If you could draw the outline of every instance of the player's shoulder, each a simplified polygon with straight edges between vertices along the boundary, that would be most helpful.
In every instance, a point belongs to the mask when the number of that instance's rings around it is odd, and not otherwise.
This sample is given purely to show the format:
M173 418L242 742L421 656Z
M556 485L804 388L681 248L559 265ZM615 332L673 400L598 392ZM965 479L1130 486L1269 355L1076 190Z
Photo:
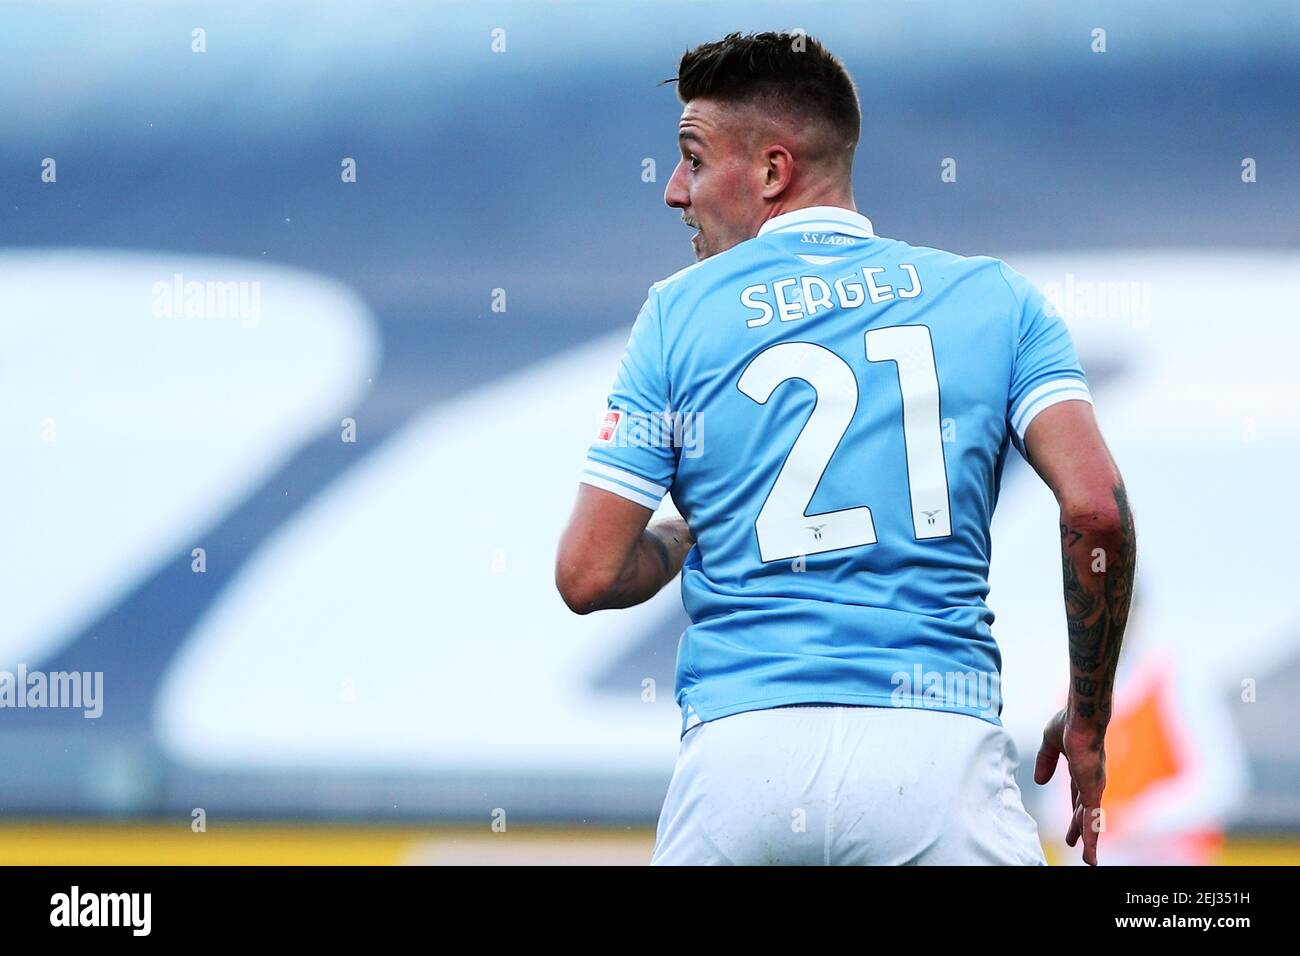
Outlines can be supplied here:
M666 298L699 293L715 287L748 272L753 267L756 248L752 241L740 243L727 250L694 263L652 284L650 288L651 293Z
M738 290L753 274L755 249L752 242L744 242L722 252L691 264L650 285L645 305L659 316L666 329L679 331L697 310L702 300L714 294L730 289Z
M664 278L652 283L650 289L652 293L662 293L667 289L679 282L695 271L708 264L710 260L706 259L694 263Z
M1032 283L1022 274L1001 258L985 255L961 255L944 249L910 244L901 240L891 239L886 241L897 244L896 253L901 261L910 261L919 268L924 267L927 281L945 285L960 284L963 290L989 304L1000 303L1014 316L1019 316L1027 301L1035 298L1038 294Z
M995 257L984 255L967 256L940 248L914 244L898 239L875 236L892 254L915 264L924 263L932 270L936 270L939 277L964 280L976 279L996 284L1005 284L1011 275L1017 275L1005 261Z

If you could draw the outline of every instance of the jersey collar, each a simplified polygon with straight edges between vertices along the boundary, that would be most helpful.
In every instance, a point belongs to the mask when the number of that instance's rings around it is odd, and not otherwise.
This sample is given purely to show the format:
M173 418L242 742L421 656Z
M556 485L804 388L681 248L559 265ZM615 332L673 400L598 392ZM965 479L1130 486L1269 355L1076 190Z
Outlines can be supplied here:
M811 206L781 214L767 220L759 229L758 236L780 232L832 231L864 238L874 237L872 224L866 217L850 209L832 206Z

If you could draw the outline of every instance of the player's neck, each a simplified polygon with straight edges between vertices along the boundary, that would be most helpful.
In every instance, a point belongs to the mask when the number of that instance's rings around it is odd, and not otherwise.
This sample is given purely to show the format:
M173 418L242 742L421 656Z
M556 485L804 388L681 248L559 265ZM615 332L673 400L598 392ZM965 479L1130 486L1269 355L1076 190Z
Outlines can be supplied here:
M811 195L774 202L766 211L764 222L781 215L815 207L829 207L845 209L854 212L858 212L852 193L845 194L837 191Z

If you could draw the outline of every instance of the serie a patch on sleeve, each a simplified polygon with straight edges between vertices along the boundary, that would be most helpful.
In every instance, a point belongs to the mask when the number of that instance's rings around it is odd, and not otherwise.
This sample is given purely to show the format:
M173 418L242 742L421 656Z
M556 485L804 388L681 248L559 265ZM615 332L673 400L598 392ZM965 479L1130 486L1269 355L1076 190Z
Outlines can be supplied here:
M597 441L605 443L612 441L622 418L621 412L617 410L609 410L605 416L598 432Z

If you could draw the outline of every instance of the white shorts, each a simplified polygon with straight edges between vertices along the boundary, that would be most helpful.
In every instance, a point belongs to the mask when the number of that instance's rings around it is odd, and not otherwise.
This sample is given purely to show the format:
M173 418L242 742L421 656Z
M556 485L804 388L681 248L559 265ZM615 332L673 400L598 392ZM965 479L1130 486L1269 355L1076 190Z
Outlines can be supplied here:
M1046 865L1035 821L1024 809L1014 775L1019 756L1006 730L973 716L933 710L868 706L800 705L745 712L696 725L683 738L660 818L652 865L808 865L985 864Z

